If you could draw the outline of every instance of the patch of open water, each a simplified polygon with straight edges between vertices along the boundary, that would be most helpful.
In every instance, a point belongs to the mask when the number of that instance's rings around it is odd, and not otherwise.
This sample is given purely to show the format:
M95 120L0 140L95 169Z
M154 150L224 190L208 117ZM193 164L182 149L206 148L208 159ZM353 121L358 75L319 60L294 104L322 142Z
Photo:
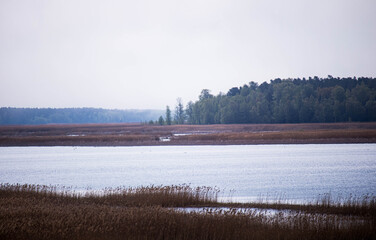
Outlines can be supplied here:
M0 147L0 182L7 183L21 183L71 186L79 191L87 189L99 190L108 187L126 186L167 185L190 184L194 186L215 186L222 190L219 195L223 201L265 201L286 200L292 202L311 201L315 199L321 194L330 193L333 197L342 196L371 194L376 195L376 144L308 144L304 145L243 145L221 146L154 146L132 147Z

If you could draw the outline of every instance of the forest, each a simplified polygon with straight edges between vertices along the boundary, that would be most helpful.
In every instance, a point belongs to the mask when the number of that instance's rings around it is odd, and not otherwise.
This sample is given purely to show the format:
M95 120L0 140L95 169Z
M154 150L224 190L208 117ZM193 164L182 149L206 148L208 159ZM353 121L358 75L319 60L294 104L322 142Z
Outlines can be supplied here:
M234 124L257 123L319 123L342 122L359 122L376 121L376 78L361 77L345 78L335 78L329 75L325 78L313 77L306 78L284 79L279 78L259 84L253 81L240 87L233 87L226 92L214 95L207 89L202 90L197 101L190 101L184 108L182 100L178 98L176 107L171 111L168 105L165 112L161 110L124 110L93 108L16 108L4 107L0 108L0 125L46 124L57 123L73 124L88 123L126 123L133 122L166 125L177 124ZM152 119L158 119L155 123Z
M175 122L180 123L179 119L184 118L186 123L191 124L224 124L247 123L308 123L351 122L376 121L376 78L359 77L347 78L335 78L329 75L327 78L311 77L307 79L303 78L290 79L276 79L260 84L253 82L240 87L234 87L229 89L227 93L221 93L215 96L207 89L202 90L197 101L188 103L184 111L180 110L182 105L179 98L174 115Z
M39 124L49 124L53 123L64 124L102 123L114 123L145 122L151 119L155 119L163 113L163 111L157 110L115 110L95 108L6 108L4 107L0 109L0 125L17 125L30 124L34 125Z

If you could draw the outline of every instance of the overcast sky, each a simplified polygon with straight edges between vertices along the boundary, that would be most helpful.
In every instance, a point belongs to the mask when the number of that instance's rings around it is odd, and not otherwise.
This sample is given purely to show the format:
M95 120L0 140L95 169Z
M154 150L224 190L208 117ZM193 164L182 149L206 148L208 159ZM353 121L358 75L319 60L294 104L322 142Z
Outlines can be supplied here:
M94 107L128 109L164 109L166 105L175 106L177 96L181 97L184 103L197 100L202 89L207 88L214 94L254 81L260 83L277 78L287 78L331 75L340 77L355 76L376 77L376 0L370 0L217 0L149 0L52 0L0 0L0 107Z

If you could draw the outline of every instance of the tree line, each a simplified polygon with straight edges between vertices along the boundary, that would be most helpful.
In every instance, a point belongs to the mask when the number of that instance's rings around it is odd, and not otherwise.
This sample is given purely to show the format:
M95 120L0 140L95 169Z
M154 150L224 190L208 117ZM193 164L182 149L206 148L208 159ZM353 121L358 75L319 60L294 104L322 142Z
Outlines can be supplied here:
M161 110L115 110L96 108L8 108L2 107L4 108L0 108L0 125L35 124L50 124L54 123L61 124L73 124L96 123L118 123L141 122L146 122L151 119L155 119L165 111Z
M203 89L196 102L189 101L184 110L181 99L178 100L173 116L173 120L168 123L162 116L159 119L158 124L180 124L184 123L191 124L224 124L247 123L311 123L318 122L322 123L331 122L364 121L376 121L376 78L369 78L365 77L355 78L335 78L329 75L327 78L311 77L307 79L303 78L290 79L282 79L278 78L261 84L251 82L242 86L229 89L227 93L221 93L217 95L212 95L208 89ZM171 119L171 113L168 114L169 106L167 106L165 119Z

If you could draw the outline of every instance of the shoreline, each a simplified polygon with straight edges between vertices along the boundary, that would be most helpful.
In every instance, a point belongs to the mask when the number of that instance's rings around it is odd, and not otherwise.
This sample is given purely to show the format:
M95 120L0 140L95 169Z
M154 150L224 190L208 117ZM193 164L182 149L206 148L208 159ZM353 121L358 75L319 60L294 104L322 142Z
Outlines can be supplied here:
M256 141L246 142L242 141L222 142L214 142L209 141L201 142L196 142L162 143L150 143L146 142L136 143L100 143L102 142L94 143L79 143L74 142L70 143L62 142L54 143L56 142L47 142L39 143L27 142L20 144L21 143L14 144L10 143L1 143L0 147L56 147L60 146L73 147L126 147L149 146L221 146L244 145L277 145L302 144L300 145L309 144L372 144L376 143L376 139L367 140L361 139L316 139L300 141L295 139L283 141Z
M185 146L208 145L247 145L292 144L335 144L358 143L376 143L376 123L343 123L321 124L246 124L224 125L180 125L162 126L135 124L99 124L60 125L14 126L0 126L0 146L4 147L19 146Z

